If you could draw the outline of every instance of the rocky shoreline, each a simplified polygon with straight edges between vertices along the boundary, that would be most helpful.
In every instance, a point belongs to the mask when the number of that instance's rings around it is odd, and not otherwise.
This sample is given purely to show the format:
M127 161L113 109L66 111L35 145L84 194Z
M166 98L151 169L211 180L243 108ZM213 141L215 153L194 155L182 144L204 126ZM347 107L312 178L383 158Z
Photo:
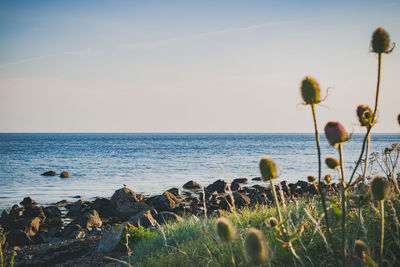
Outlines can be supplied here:
M77 264L84 266L95 266L104 265L115 266L115 264L105 259L104 255L118 256L118 252L113 251L113 247L103 246L100 239L116 225L127 221L137 227L156 229L165 222L181 220L184 215L201 216L208 216L219 215L220 210L231 211L234 205L237 208L251 207L260 204L268 204L273 202L272 190L258 176L252 181L258 181L256 185L248 186L248 178L234 179L230 185L223 180L217 180L204 188L194 181L189 181L180 188L171 188L160 195L150 196L138 194L126 187L116 190L110 198L98 198L93 201L86 201L80 200L70 203L63 201L47 206L40 206L29 197L24 198L20 205L14 205L8 210L3 211L0 218L0 226L8 234L6 240L9 248L15 250L18 255L15 260L15 266L73 266ZM283 180L277 185L279 195L290 201L297 197L311 197L317 194L316 184L302 181L293 184ZM328 192L337 192L339 185L334 183L325 186Z

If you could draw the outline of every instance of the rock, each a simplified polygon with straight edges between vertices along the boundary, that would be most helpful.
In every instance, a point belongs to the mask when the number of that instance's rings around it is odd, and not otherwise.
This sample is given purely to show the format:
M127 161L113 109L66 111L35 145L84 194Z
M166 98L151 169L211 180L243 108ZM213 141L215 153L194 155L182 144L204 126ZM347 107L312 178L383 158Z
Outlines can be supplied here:
M240 209L241 208L248 206L251 202L249 197L245 195L241 194L237 192L235 192L234 191L233 196L235 207ZM228 195L221 200L221 201L219 205L219 208L223 210L230 210L230 207L228 206L232 205L232 200L230 196Z
M65 238L65 237L69 237L73 232L78 232L82 230L82 227L78 224L77 224L73 221L64 228L64 230L59 234L62 236Z
M48 206L43 209L44 215L48 218L57 217L61 217L61 211L57 208L59 207L53 206Z
M22 246L32 244L32 240L30 238L24 231L20 230L12 230L7 234L6 239L7 242L10 247L17 246Z
M20 202L21 205L25 207L29 207L37 204L34 200L29 197L25 197L23 200L23 201Z
M47 171L41 174L43 176L56 176L56 172L54 171Z
M110 217L114 215L115 211L115 210L109 199L103 198L97 198L93 203L92 207L98 212L101 217Z
M116 190L110 200L112 205L113 205L116 207L117 207L124 203L129 202L138 202L139 200L137 195L135 192L128 188L125 187L117 190Z
M92 230L92 228L102 227L102 222L96 210L92 210L88 212L87 212L83 215L77 218L72 222L75 224L79 224L83 229Z
M219 193L225 193L227 188L227 185L225 181L221 180L218 180L216 181L210 185L206 187L206 191L211 192L215 192L215 191Z
M17 205L13 205L13 206L10 211L9 216L10 214L10 217L14 218L18 218L22 216L24 212L24 208L20 207Z
M183 185L184 190L185 189L192 190L197 190L201 188L200 184L199 184L196 182L192 180L188 182Z
M258 185L255 185L251 187L257 190L257 191L263 193L268 191L270 189L267 187Z
M24 217L39 217L44 220L46 217L45 215L42 207L34 206L29 206L25 208L24 213L23 212Z
M183 218L172 212L164 211L159 213L158 213L153 216L153 217L159 224L163 224L168 222L181 221L183 220Z
M54 227L61 227L62 225L62 221L61 217L46 217L45 223L49 226Z
M158 212L163 211L169 211L179 206L180 202L174 195L167 191L160 195L155 197L150 203L151 206L155 208Z
M137 227L141 227L140 226L147 228L159 226L156 220L152 217L150 210L143 210L135 215L129 219L129 223Z
M125 226L125 222L124 224L118 224L114 226L111 230L104 233L102 239L101 239L97 248L97 253L102 254L110 252L114 250L119 242L121 238L122 233Z
M67 238L68 239L81 239L85 238L85 232L83 231L75 231L71 233Z
M241 184L246 184L248 183L248 179L246 178L236 178L238 179L234 179L232 182L232 184L235 183L239 183L237 184L243 183Z
M286 181L281 181L280 184L279 184L283 192L288 196L291 194L288 182Z
M235 182L234 182L230 185L230 189L233 191L237 191L242 189L242 188L239 183Z
M70 174L66 171L64 171L60 173L60 178L69 178L70 176Z
M143 210L153 210L150 206L143 202L126 202L122 204L115 208L115 215L122 219L122 220L126 220ZM153 211L154 213L157 211Z
M182 193L181 192L179 188L171 188L167 190L169 192L176 196L178 196Z
M47 233L49 232L41 231L40 231L34 236L33 236L31 240L35 243L46 243L50 241L51 240L51 236Z
M254 177L256 178L252 178L252 181L261 181L261 177Z
M90 210L91 206L91 203L87 201L83 202L82 200L79 200L75 202L70 204L67 204L65 207L68 211L67 217L73 217L78 216L85 212L86 211Z
M300 187L302 189L307 189L309 185L309 183L304 181L299 180L295 185L296 187Z

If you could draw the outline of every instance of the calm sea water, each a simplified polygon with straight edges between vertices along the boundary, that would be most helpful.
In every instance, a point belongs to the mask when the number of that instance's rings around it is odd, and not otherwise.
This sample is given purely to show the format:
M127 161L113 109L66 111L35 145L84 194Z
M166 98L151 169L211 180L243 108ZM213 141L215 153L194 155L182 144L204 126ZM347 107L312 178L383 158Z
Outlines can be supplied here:
M115 190L120 188L125 184L134 191L149 194L155 194L171 187L179 187L189 180L193 179L201 184L206 185L217 179L225 178L224 171L230 180L241 177L258 177L258 161L261 155L270 155L281 167L281 178L293 182L305 178L310 174L317 175L317 159L314 134L0 134L0 210L20 202L23 197L30 196L40 204L47 204L78 195L85 199L92 199L96 196L110 197ZM363 136L356 134L353 139L344 145L345 163L348 168L357 159ZM400 142L400 134L374 134L372 138L372 151L380 151L395 142ZM52 169L58 173L65 170L72 174L70 179L62 179L58 177L44 177L39 174ZM321 134L322 150L323 156L337 155L336 149L329 147L326 139Z

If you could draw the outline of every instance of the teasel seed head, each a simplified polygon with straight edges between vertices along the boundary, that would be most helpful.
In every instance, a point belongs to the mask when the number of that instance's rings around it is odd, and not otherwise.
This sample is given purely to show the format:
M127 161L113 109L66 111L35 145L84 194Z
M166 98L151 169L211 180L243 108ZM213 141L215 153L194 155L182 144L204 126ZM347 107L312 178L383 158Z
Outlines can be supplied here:
M259 166L261 174L261 178L266 181L272 180L276 178L277 178L278 174L277 173L277 169L275 163L270 158L266 156L262 156L262 157L259 163Z
M246 237L244 242L245 256L247 262L254 265L258 265L265 264L269 259L269 251L268 246L262 234L259 230L254 229L250 229L247 233Z
M306 177L308 178L307 179L309 183L314 183L316 179L314 176L310 175Z
M331 121L326 124L324 131L325 129L325 135L327 139L331 146L334 146L340 143L347 142L350 138L344 128L339 122Z
M384 53L390 53L393 49L394 48L391 49L389 48L390 44L390 37L386 30L381 27L378 27L374 32L372 36L371 44L372 52L379 53L377 54Z
M397 119L400 126L400 113L399 112Z
M356 240L355 243L355 253L358 258L363 259L363 253L370 255L370 249L366 243L364 241L360 240Z
M330 174L326 174L324 177L325 182L328 184L330 184L331 180L331 175Z
M371 184L371 193L374 200L384 200L388 197L389 189L389 184L386 178L380 176L376 176L372 179Z
M278 220L274 217L271 217L269 220L270 226L274 228L275 227L279 224Z
M232 224L228 219L222 217L218 219L217 219L215 227L216 228L216 232L221 241L227 243L232 242L234 239L234 234L235 230Z
M325 160L326 165L331 169L335 169L339 167L339 161L334 157L327 157Z
M306 105L317 104L321 102L320 93L320 89L319 85L315 79L309 76L306 76L302 81L301 88L301 92L303 100Z
M372 118L373 114L371 108L365 105L359 105L357 108L357 115L361 126L365 127L372 126Z

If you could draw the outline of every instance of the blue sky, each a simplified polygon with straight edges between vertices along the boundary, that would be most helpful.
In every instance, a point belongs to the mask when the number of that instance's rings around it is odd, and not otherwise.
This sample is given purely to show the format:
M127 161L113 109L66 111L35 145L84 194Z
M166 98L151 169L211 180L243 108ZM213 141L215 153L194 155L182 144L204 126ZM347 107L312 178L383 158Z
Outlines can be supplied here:
M315 76L323 89L331 88L328 100L317 110L321 129L330 119L340 121L350 131L361 131L356 122L355 109L358 104L373 105L376 82L376 55L369 52L370 37L375 28L382 26L389 32L393 41L400 41L400 2L396 1L306 1L45 1L0 1L0 132L311 132L313 128L309 108L300 106L299 83L305 75ZM392 54L383 56L382 92L379 111L379 122L376 127L377 132L398 132L395 118L399 112L400 55L397 47Z

